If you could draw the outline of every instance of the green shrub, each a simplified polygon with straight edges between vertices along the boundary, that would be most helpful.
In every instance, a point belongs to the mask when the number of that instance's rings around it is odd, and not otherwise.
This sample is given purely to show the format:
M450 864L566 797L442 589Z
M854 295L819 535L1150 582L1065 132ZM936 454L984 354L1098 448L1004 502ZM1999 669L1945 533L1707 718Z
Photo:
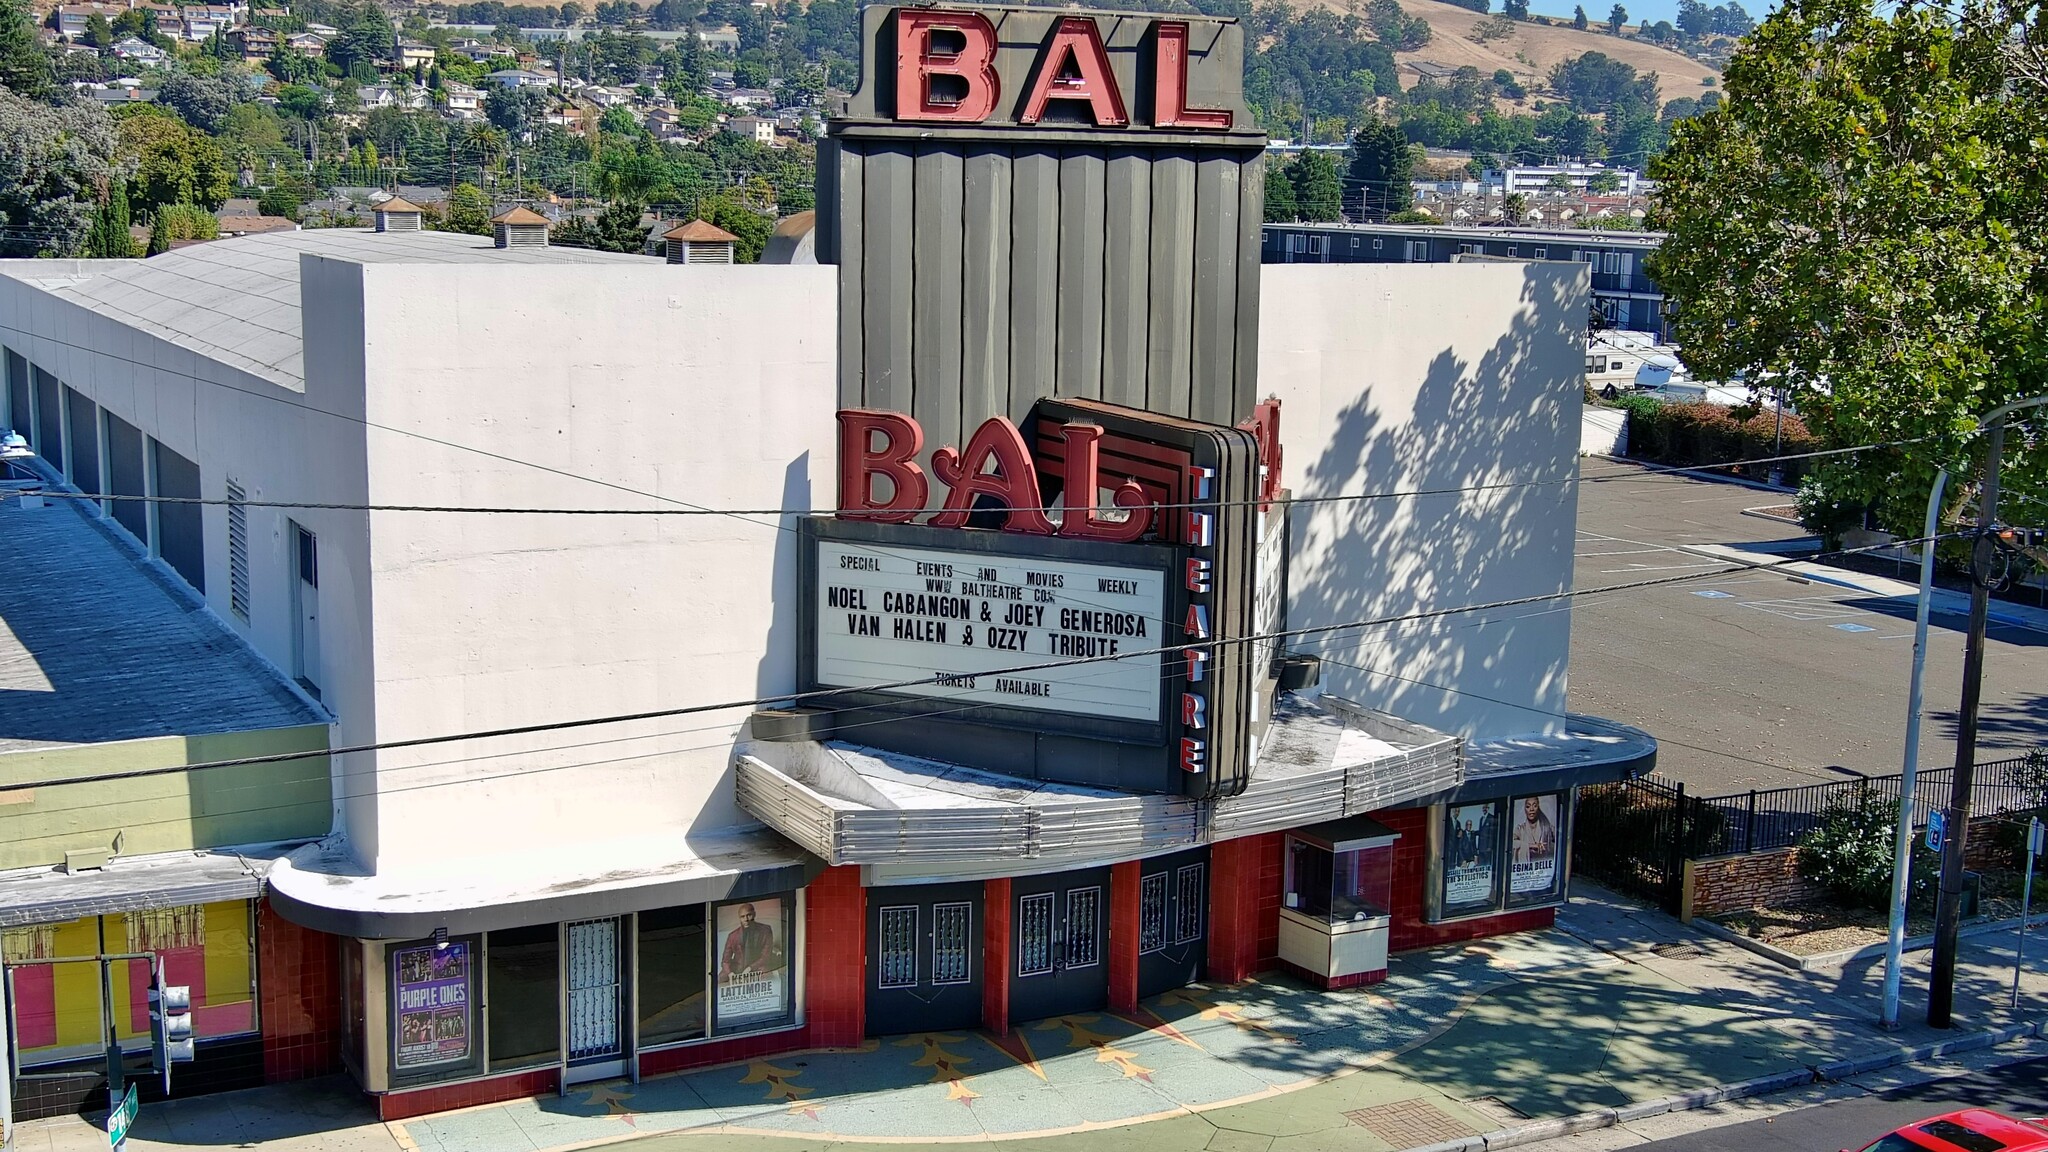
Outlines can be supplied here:
M1707 466L1817 451L1822 446L1797 416L1786 414L1781 429L1774 413L1751 406L1736 408L1700 401L1667 401L1644 395L1621 395L1614 404L1629 411L1629 456L1677 466ZM1737 473L1755 478L1767 476L1774 466L1756 463L1739 468ZM1804 473L1805 461L1790 461L1780 466L1788 479Z
M1801 876L1824 887L1832 898L1847 906L1884 910L1889 907L1893 878L1897 801L1867 794L1857 801L1836 803L1822 812L1821 823L1800 839L1796 864ZM1916 839L1909 896L1917 901L1931 892L1938 876L1939 859Z

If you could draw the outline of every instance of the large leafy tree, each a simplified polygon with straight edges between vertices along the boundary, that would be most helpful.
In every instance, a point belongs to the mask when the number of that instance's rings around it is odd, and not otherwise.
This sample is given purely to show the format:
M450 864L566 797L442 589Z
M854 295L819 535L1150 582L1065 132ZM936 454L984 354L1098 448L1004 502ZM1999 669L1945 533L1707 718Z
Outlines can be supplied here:
M234 175L218 143L169 113L150 106L136 106L124 110L118 124L119 156L133 168L131 203L136 209L147 212L167 204L190 203L216 210L232 191Z
M105 113L94 104L54 107L0 90L0 256L75 255L83 245L100 204L100 190L119 177L112 166L115 144L114 133Z
M17 94L33 98L44 96L53 85L53 69L49 54L43 49L36 30L33 10L27 0L0 0L0 85Z
M1310 222L1335 222L1341 219L1342 190L1335 162L1328 153L1304 149L1289 166L1287 173L1299 219Z
M1407 209L1412 199L1413 156L1406 135L1397 123L1375 117L1362 124L1352 137L1348 171L1346 203L1354 221L1375 221Z
M1742 372L1788 390L1813 428L1837 446L1914 441L1897 449L1854 454L1825 463L1815 478L1833 501L1875 506L1889 530L1917 536L1928 482L1937 465L1965 463L1982 448L1976 417L2007 401L2048 390L2048 78L2038 63L2041 29L2022 14L1978 3L1954 10L1902 5L1881 15L1864 0L1792 0L1763 23L1731 60L1720 105L1672 125L1673 147L1653 168L1661 196L1651 222L1670 233L1651 270L1677 308L1673 329L1697 372L1724 379ZM2009 439L2008 479L2016 490L2048 491L2048 455L2030 435Z
M1264 177L1264 221L1270 223L1294 222L1300 216L1295 198L1294 185L1287 170L1267 160Z

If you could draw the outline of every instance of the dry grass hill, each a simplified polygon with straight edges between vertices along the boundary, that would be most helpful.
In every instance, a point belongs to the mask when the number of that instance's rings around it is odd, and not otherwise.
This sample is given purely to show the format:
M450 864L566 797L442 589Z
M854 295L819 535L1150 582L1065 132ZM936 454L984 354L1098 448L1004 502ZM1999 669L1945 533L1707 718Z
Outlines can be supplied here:
M1542 88L1554 63L1595 50L1630 64L1640 72L1657 72L1660 77L1660 99L1667 101L1682 96L1696 97L1709 89L1700 82L1710 76L1719 82L1719 70L1678 53L1629 36L1611 37L1599 23L1582 32L1566 23L1551 25L1520 21L1508 37L1479 43L1470 38L1474 28L1488 17L1443 0L1398 0L1405 13L1425 19L1433 29L1430 43L1418 51L1396 53L1399 63L1432 62L1453 68L1473 66L1487 76L1505 68L1533 91ZM1318 3L1335 10L1363 13L1366 0L1295 0L1297 4ZM1419 77L1404 67L1401 84L1411 88ZM1588 15L1594 14L1595 4L1587 3ZM1601 4L1598 15L1604 16L1608 4Z

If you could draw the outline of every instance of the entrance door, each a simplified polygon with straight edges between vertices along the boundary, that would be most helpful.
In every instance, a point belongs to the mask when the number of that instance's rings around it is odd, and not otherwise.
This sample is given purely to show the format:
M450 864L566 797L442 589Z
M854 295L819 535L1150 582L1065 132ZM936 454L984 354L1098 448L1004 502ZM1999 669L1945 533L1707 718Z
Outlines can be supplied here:
M1013 879L1013 925L1011 1013L1014 1020L1026 1020L1099 1010L1107 1004L1110 869L1104 868Z
M867 999L866 1018L870 1035L977 1028L982 1021L982 964L984 884L974 883L880 887L869 890Z
M566 927L568 1043L569 1068L565 1080L570 1083L619 1075L623 1070L624 1039L622 1024L622 920L617 917L568 923Z
M1139 956L1138 991L1141 999L1200 980L1205 965L1208 924L1208 846L1142 861L1140 875Z
M293 651L293 674L299 683L318 699L321 660L319 622L317 540L314 534L294 523L291 528L293 538L295 575L293 601L296 618Z

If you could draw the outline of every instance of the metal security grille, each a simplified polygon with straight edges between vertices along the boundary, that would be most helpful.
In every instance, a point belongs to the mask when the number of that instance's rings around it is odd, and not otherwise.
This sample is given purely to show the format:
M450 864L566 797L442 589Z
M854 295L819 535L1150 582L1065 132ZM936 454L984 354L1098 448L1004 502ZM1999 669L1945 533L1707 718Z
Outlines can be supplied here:
M567 927L569 1056L573 1060L609 1056L620 1051L620 921L615 918L570 923Z
M1141 885L1139 936L1139 952L1143 954L1159 951L1166 946L1167 896L1167 878L1164 872L1143 877Z
M227 498L230 502L227 512L228 529L229 595L231 611L246 621L250 613L250 583L248 562L247 507L240 502L246 500L246 492L237 482L229 480L226 487Z
M932 959L932 984L937 985L965 984L971 981L971 904L966 902L937 904L933 906Z
M1099 918L1101 898L1101 888L1090 887L1070 890L1068 896L1066 935L1066 958L1068 968L1089 967L1099 962Z
M1178 868L1175 875L1175 923L1174 938L1176 943L1183 943L1199 939L1202 935L1203 917L1205 865L1195 864Z
M917 932L918 910L917 906L892 906L879 909L879 927L878 986L885 989L911 987L917 983Z
M1019 901L1019 938L1017 942L1018 976L1041 975L1052 971L1054 897L1050 892L1022 896Z

